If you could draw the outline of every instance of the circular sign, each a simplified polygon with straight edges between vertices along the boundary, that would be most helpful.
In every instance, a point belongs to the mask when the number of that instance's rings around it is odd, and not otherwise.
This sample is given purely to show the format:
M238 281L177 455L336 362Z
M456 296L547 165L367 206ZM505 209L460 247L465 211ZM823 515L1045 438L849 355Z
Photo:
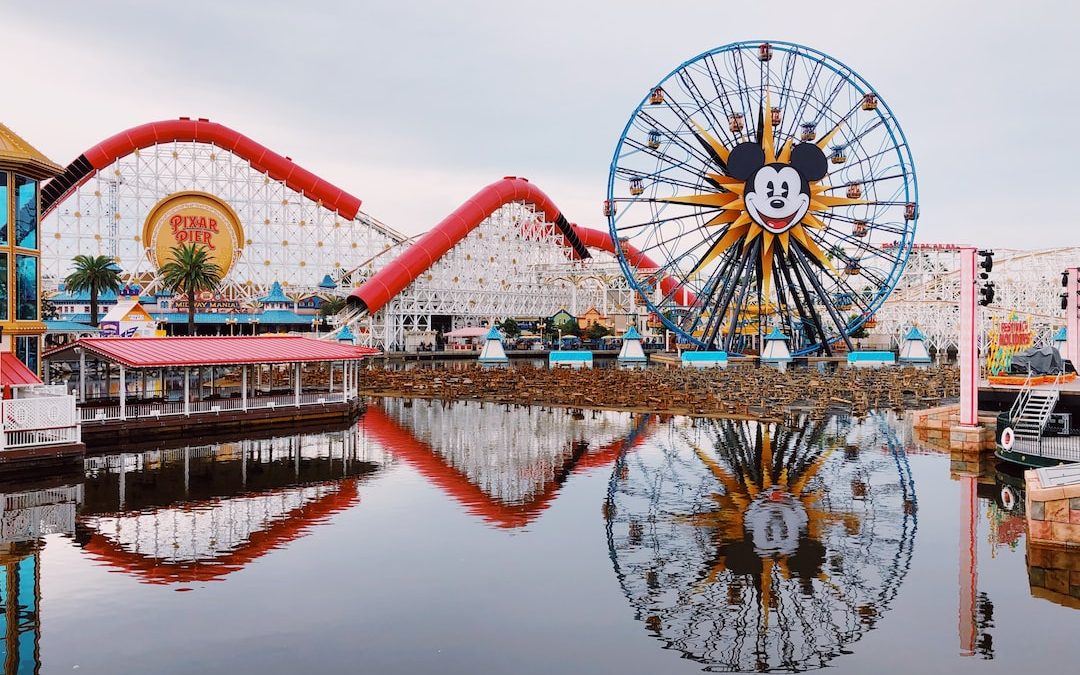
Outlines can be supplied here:
M209 252L212 261L221 267L223 277L227 275L241 253L243 239L243 230L237 215L226 203L214 196L203 192L180 192L168 196L155 205L144 224L142 238L147 256L157 269L172 258L172 249L181 244L194 244L204 246Z
M1001 447L1006 450L1011 450L1015 441L1015 435L1013 430L1011 427L1007 427L1002 430L1000 441Z

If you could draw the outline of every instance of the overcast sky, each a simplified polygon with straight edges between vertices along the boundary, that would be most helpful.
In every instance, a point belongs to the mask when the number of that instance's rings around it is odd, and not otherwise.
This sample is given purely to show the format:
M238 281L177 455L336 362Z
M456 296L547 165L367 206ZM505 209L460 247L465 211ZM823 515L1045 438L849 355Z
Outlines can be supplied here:
M363 210L408 234L426 230L483 186L505 175L523 175L542 187L574 222L600 227L607 171L619 134L644 91L681 62L709 48L744 39L790 40L820 49L860 72L891 105L911 144L922 194L918 241L1021 247L1074 245L1077 240L1080 147L1077 8L1073 2L960 2L952 0L889 2L773 2L545 0L541 2L420 2L236 0L125 0L0 2L0 22L6 53L26 56L9 62L0 81L0 119L62 165L112 133L149 121L183 116L209 117L253 138L363 199Z

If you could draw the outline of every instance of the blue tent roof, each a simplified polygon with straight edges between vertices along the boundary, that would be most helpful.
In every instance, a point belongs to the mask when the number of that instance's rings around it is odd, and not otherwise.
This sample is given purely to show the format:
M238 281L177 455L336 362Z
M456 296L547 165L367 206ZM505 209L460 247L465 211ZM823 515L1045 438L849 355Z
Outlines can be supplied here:
M351 330L348 325L344 325L338 335L337 341L342 342L346 342L355 343L355 336Z
M337 285L329 274L326 274L323 279L319 284L320 288L328 289L332 289L337 288Z
M920 330L917 326L913 326L906 335L905 340L912 340L925 341L926 337Z
M291 304L292 300L285 295L279 282L275 281L272 285L271 289L268 295L259 298L259 302L264 303L287 303Z
M488 340L502 340L503 336L499 330L493 325L488 332L485 339Z
M65 320L45 320L46 333L99 333L100 329L94 327L86 323L81 323Z
M55 303L88 303L90 299L89 291L69 292L61 290L60 292L50 298ZM99 303L110 302L115 302L117 298L117 294L110 290L102 291L98 296Z
M1053 340L1056 341L1067 341L1067 332L1065 327L1061 327L1055 334Z
M623 340L641 340L642 338L641 334L637 330L635 326L630 326L626 333L622 337Z
M783 333L779 331L778 327L773 326L772 330L765 338L766 341L772 341L777 340L786 341L787 337Z

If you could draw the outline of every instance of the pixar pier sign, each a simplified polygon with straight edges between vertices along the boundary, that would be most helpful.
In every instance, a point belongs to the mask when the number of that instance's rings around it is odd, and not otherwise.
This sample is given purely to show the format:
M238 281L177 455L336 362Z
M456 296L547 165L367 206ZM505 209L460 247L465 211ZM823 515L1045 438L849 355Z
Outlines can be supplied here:
M155 267L159 268L173 257L173 249L179 245L196 244L206 248L214 262L218 264L226 276L240 256L244 235L238 216L227 204L215 196L201 192L179 192L165 197L152 209L143 226L142 240L147 257Z

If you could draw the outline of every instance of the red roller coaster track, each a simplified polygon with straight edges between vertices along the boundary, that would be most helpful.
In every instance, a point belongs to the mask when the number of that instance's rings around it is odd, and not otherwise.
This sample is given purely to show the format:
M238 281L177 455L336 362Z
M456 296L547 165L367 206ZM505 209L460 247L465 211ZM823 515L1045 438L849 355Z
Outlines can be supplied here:
M247 161L254 168L348 219L355 218L361 206L361 200L233 129L206 119L181 118L147 123L115 134L89 149L66 167L65 171L51 180L42 190L42 216L48 215L60 202L93 176L120 158L156 144L181 141L209 143L230 152ZM564 243L580 258L589 257L588 248L615 253L615 246L608 232L578 226L568 222L554 202L541 190L524 178L507 177L482 189L420 238L399 257L391 262L353 292L349 301L374 313L418 277L497 209L509 203L531 204L562 235ZM658 267L648 256L623 243L623 254L639 270ZM664 276L659 286L666 295L678 290L678 281ZM697 299L686 290L683 304L692 304Z
M524 178L506 177L485 187L464 203L419 239L402 254L352 292L349 301L372 313L377 311L422 274L497 209L509 203L524 203L532 206L550 223L557 226L579 257L587 257L581 253L586 248L602 250L614 254L615 247L609 233L568 223L554 202L541 190ZM623 252L634 266L640 269L658 267L649 257L631 246L623 244ZM679 283L671 277L663 277L660 288L665 294L675 292ZM697 299L687 291L686 302L691 303Z
M277 154L259 143L225 126L205 119L180 119L151 122L117 133L91 148L67 166L64 172L49 182L42 192L42 211L45 216L65 197L91 177L117 160L138 150L162 143L190 141L209 143L234 154L249 162L253 168L283 182L290 188L351 220L359 212L361 200L292 162L290 158Z

